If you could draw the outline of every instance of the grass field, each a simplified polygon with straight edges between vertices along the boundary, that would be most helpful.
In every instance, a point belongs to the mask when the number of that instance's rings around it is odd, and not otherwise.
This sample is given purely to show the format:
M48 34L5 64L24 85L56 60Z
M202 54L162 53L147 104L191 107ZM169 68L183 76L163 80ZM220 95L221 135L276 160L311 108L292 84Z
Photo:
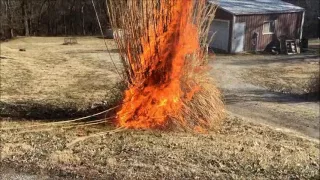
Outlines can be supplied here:
M304 137L300 137L291 132L284 132L262 125L253 124L233 116L229 116L218 132L211 132L204 134L196 134L180 132L138 131L127 130L115 133L90 138L69 146L71 142L79 138L114 129L111 125L100 125L84 126L80 123L45 126L47 118L59 118L66 114L93 108L102 104L106 107L114 103L116 91L110 91L119 82L119 78L105 49L102 39L91 37L78 38L79 44L66 46L62 45L64 39L59 37L49 38L34 37L30 38L20 38L1 44L1 128L25 127L18 130L1 130L1 172L5 172L7 168L32 174L63 179L77 178L84 179L152 179L257 179L319 179L319 141ZM284 77L294 76L298 73L303 74L298 78L306 79L310 72L315 71L316 64L305 62L303 67L293 63L283 69L275 61L273 67L278 69L271 73L262 71L267 82L269 76L274 78L278 72ZM121 67L113 41L107 40L112 50L112 56L116 61L116 66ZM248 76L253 78L246 80L255 83L270 83L257 81L259 73L252 70ZM217 59L230 58L239 58L236 56L224 56ZM24 120L25 115L34 120ZM285 84L293 85L288 80ZM24 47L26 51L18 51ZM43 127L29 127L35 125ZM61 111L62 116L57 115ZM295 72L290 71L295 68Z
M94 108L95 106L112 104L111 92L120 78L116 72L115 68L107 53L102 39L94 38L79 38L77 45L62 45L65 38L49 38L33 37L29 38L20 38L1 44L1 87L2 91L1 98L2 107L1 115L16 115L17 112L23 116L29 116L32 118L40 118L59 117L60 112L62 117L65 116L65 112L75 113L78 111L83 111ZM107 40L112 52L112 56L118 68L121 68L117 51L111 40ZM33 113L29 113L35 108L41 114ZM20 47L26 49L26 51L19 51ZM46 113L48 117L43 117Z

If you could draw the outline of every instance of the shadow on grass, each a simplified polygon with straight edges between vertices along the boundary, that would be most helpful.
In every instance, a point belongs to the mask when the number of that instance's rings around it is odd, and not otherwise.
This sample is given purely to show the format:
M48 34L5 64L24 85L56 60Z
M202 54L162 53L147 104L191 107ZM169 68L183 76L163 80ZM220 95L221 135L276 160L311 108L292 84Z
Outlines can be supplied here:
M109 51L108 51L104 49L105 50L84 50L80 52L81 51L72 51L65 53L68 54L76 54L91 53L107 53L105 52L114 53L118 53L121 51L118 49L109 49Z
M23 101L18 101L10 103L6 102L0 101L0 118L9 118L14 120L16 118L17 120L21 119L42 120L55 120L53 121L63 120L88 116L105 111L109 109L111 110L97 117L101 117L102 118L114 116L118 109L117 107L121 104L123 97L123 93L126 89L126 85L123 81L119 82L113 87L109 89L107 94L111 94L111 96L104 98L103 97L104 101L90 105L86 106L80 108L76 102L64 102L56 101L58 102L42 101L35 101L31 100Z
M224 98L225 102L227 105L244 102L252 102L256 101L265 102L270 102L287 103L291 103L312 102L319 102L319 97L320 99L319 93L315 93L295 94L291 93L273 92L261 90L253 90L245 92L245 95L241 95L231 94L226 93L226 94Z
M105 37L99 36L96 38L101 39L114 40L114 39L113 35L106 35Z
M40 120L63 120L71 118L77 118L87 116L104 111L111 108L115 107L116 105L106 104L100 103L102 104L96 104L90 107L80 109L75 105L71 104L60 106L50 104L46 104L38 102L27 101L11 103L1 102L0 100L0 117L6 118L10 118ZM115 114L117 110L113 110L102 116L111 116Z
M319 56L317 55L305 55L302 54L298 55L294 55L290 56L286 55L277 55L272 58L271 58L268 56L260 56L259 58L250 60L251 61L247 61L245 56L243 56L244 60L243 60L240 55L239 58L237 62L232 62L232 65L246 66L250 65L254 66L255 65L266 65L276 63L283 63L288 64L300 62L319 62Z

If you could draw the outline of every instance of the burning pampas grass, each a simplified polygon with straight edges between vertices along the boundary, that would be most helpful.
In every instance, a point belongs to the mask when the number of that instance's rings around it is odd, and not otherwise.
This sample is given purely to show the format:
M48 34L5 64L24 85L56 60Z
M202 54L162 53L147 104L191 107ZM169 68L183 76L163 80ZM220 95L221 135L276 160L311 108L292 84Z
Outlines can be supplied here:
M129 88L125 91L123 103L120 109L117 113L116 123L118 127L140 129L157 129L180 128L186 130L193 130L202 132L213 127L217 127L224 116L224 109L220 93L211 81L208 74L207 57L208 41L209 43L208 33L211 22L213 20L216 6L207 4L205 0L150 0L146 1L134 0L108 0L108 9L117 44L119 48L122 61L125 70L123 75L127 82Z
M79 137L67 144L69 148L74 145L89 138L116 133L130 129L175 129L200 132L207 132L207 130L218 128L225 114L220 92L209 75L207 56L208 42L211 42L207 34L217 6L206 4L206 0L108 0L108 9L116 40L124 68L123 75L117 70L127 84L127 88L124 93L124 99L120 105L92 115L71 120L46 123L36 123L31 125L5 128L0 128L0 131L12 131L18 134L33 133L45 131L65 130L71 128L85 127L100 124L111 123L115 118L116 129ZM100 117L114 111L118 112L115 116L91 121L93 117Z
M221 94L212 81L207 64L207 53L209 39L208 34L210 24L214 17L216 6L206 4L206 0L108 0L108 10L115 35L115 39L119 48L122 61L124 68L123 79L127 84L122 103L116 106L99 113L71 120L46 123L36 123L32 125L0 128L0 131L12 131L22 133L31 133L45 131L53 131L59 129L66 129L100 124L111 123L115 118L116 129L78 138L68 144L69 147L88 138L124 131L129 128L136 129L179 129L191 131L202 132L218 127L224 118L224 108L221 98ZM112 113L114 110L118 113L114 116L93 121L89 119Z

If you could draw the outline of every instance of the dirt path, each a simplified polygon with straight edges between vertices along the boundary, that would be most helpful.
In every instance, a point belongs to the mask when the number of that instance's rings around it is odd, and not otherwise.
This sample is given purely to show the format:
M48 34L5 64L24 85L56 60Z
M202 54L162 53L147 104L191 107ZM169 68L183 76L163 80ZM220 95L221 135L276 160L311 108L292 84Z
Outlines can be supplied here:
M217 82L224 93L228 111L233 115L243 118L243 119L268 125L280 130L287 131L292 131L298 134L312 138L319 138L319 104L316 102L306 102L305 100L296 98L290 95L271 91L266 88L251 84L247 82L242 78L242 74L249 70L248 69L257 67L257 63L265 58L270 61L274 56L269 57L263 56L224 56L220 57L218 56L217 60L213 62L213 70L212 72L217 79Z

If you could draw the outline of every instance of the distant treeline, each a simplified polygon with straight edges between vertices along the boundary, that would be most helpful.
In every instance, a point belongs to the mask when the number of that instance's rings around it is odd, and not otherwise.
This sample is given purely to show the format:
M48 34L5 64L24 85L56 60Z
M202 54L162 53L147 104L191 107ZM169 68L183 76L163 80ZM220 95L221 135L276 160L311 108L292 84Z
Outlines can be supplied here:
M100 30L97 21L94 9L92 4L92 0L0 0L0 38L11 38L15 36L51 36L96 35L100 35ZM319 22L318 17L320 16L319 11L319 0L282 0L299 6L300 6L306 9L304 32L304 36L310 38L319 37ZM94 0L97 10L98 15L104 30L106 30L109 25L107 15L106 0Z
M320 1L318 0L283 0L283 1L302 7L306 10L305 16L304 29L304 37L311 38L315 38L319 37L320 26L319 22L320 12Z
M100 30L97 21L96 15L92 4L92 0L0 0L0 38L11 38L18 35L27 36L55 36L86 35L100 35ZM94 0L98 15L102 25L106 29L108 26L108 22L106 4L106 0Z

